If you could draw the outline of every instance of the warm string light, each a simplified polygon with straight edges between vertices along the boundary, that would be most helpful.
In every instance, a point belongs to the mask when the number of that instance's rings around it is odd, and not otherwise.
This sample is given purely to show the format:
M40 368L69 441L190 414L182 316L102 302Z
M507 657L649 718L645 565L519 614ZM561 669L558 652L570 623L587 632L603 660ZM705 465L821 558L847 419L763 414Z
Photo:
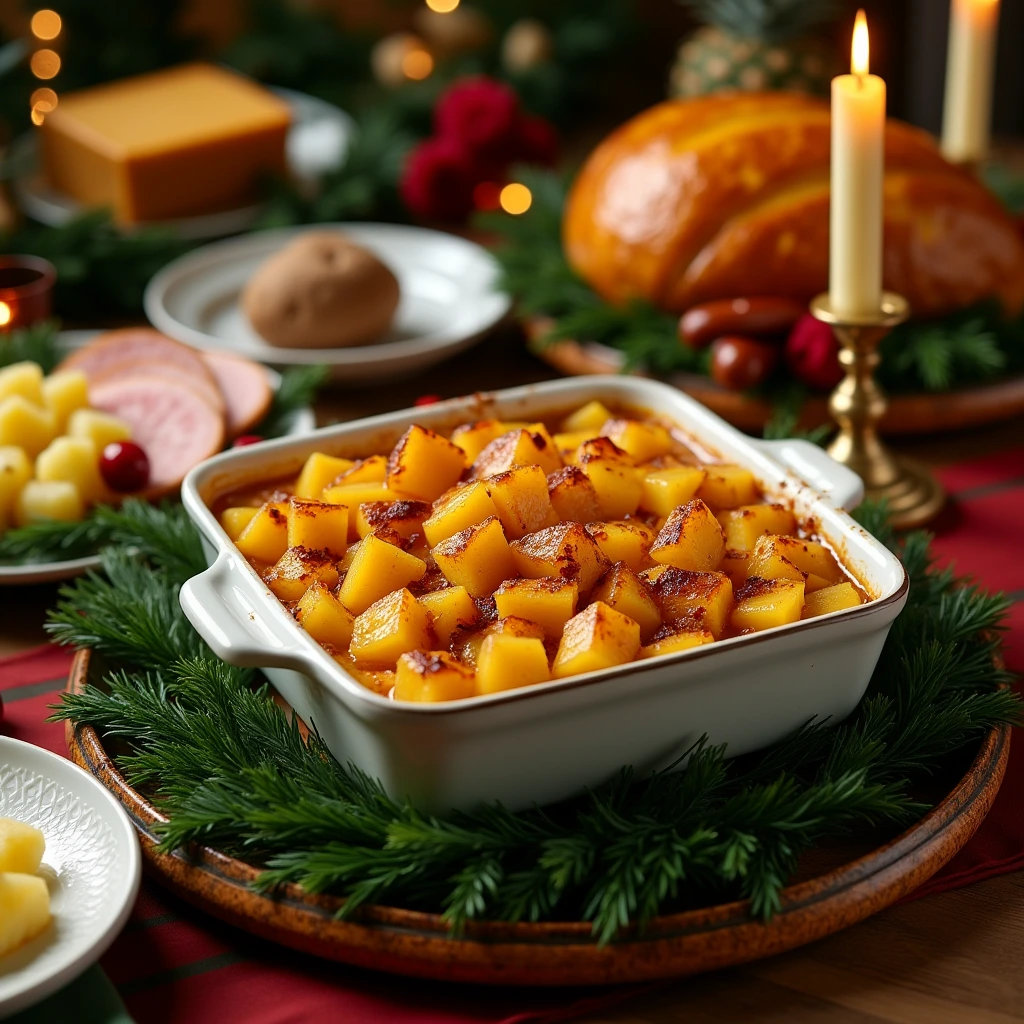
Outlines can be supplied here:
M428 8L436 13L449 13L453 11L459 6L460 0L426 0L426 4Z
M859 9L857 13L853 32L851 60L851 70L854 75L863 77L869 73L869 39L867 22L865 13L863 9Z
M62 29L62 19L58 13L49 9L41 9L33 14L30 23L31 32L38 40L49 41L56 39ZM61 59L58 53L49 48L42 48L35 51L30 60L30 67L33 74L37 79L48 80L52 79L59 73L61 66ZM47 87L35 90L32 94L30 100L32 123L38 126L42 124L45 118L57 105L57 93L52 89Z
M506 212L513 215L518 215L526 212L532 204L532 193L528 187L520 183L510 183L502 188L499 197L501 208Z
M434 59L427 50L420 48L412 48L402 56L402 73L410 80L419 81L426 79L432 73L434 66Z
M62 26L62 20L57 12L47 9L43 9L36 12L32 17L30 24L31 32L39 39L48 41L56 38L60 33Z

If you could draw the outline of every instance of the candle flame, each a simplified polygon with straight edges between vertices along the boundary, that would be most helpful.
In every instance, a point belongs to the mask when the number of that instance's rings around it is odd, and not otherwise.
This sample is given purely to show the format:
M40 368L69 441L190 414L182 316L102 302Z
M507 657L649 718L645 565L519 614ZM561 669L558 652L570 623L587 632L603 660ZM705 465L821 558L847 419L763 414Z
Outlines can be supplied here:
M0 327L8 325L12 318L12 310L8 303L0 300Z
M859 9L856 16L852 42L851 70L853 74L860 76L867 75L869 71L869 40L867 23L864 9Z

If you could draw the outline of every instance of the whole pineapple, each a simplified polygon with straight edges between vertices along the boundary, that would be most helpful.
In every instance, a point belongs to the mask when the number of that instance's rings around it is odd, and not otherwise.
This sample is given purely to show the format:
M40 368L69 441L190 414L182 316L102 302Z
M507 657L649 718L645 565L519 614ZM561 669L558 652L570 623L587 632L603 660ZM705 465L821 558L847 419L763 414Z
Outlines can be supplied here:
M747 91L790 90L826 96L830 80L839 70L831 41L816 35L814 30L837 15L844 5L844 0L681 0L703 24L680 45L670 79L670 94L679 97L693 97L731 88Z

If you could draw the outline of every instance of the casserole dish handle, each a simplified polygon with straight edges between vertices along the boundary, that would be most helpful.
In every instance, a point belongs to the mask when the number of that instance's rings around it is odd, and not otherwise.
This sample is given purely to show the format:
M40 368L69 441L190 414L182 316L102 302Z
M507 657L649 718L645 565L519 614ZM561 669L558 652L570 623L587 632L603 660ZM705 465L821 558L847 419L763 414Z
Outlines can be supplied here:
M862 479L855 473L829 456L825 450L810 442L802 439L760 440L750 442L798 476L815 489L824 493L833 505L847 509L853 508L860 504L864 496L864 485Z
M273 607L267 608L265 586L239 558L227 552L220 554L211 567L182 584L179 596L180 605L190 622L218 658L232 665L261 668L278 667L309 671L312 658L304 643L305 637L295 626L287 612L278 605L275 597Z

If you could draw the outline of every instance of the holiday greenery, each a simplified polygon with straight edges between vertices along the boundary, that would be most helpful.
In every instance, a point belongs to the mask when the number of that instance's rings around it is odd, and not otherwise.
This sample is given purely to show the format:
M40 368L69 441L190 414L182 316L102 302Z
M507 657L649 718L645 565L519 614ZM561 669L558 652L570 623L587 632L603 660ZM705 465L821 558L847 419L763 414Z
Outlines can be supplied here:
M333 757L313 729L307 741L252 670L230 667L214 658L179 610L178 589L185 579L206 567L198 536L180 508L160 510L132 501L106 514L117 543L103 554L103 571L64 587L48 627L58 642L92 649L102 670L81 695L65 695L54 717L92 725L127 751L117 762L133 784L144 788L170 818L160 830L164 850L199 841L265 866L259 885L266 890L286 881L347 897L345 915L371 901L441 912L456 931L469 919L586 919L601 942L612 940L624 926L675 909L744 897L757 917L771 917L802 853L816 844L865 824L897 830L927 809L919 795L923 780L963 761L956 755L992 727L1018 719L1020 706L998 661L1000 626L1008 604L933 566L925 533L910 534L896 545L911 578L909 604L894 625L864 700L844 724L811 721L783 742L758 754L727 761L725 750L702 741L693 747L685 770L638 778L628 768L591 793L555 806L513 814L497 804L442 818L387 796L375 781ZM862 523L893 544L880 507L862 508Z

